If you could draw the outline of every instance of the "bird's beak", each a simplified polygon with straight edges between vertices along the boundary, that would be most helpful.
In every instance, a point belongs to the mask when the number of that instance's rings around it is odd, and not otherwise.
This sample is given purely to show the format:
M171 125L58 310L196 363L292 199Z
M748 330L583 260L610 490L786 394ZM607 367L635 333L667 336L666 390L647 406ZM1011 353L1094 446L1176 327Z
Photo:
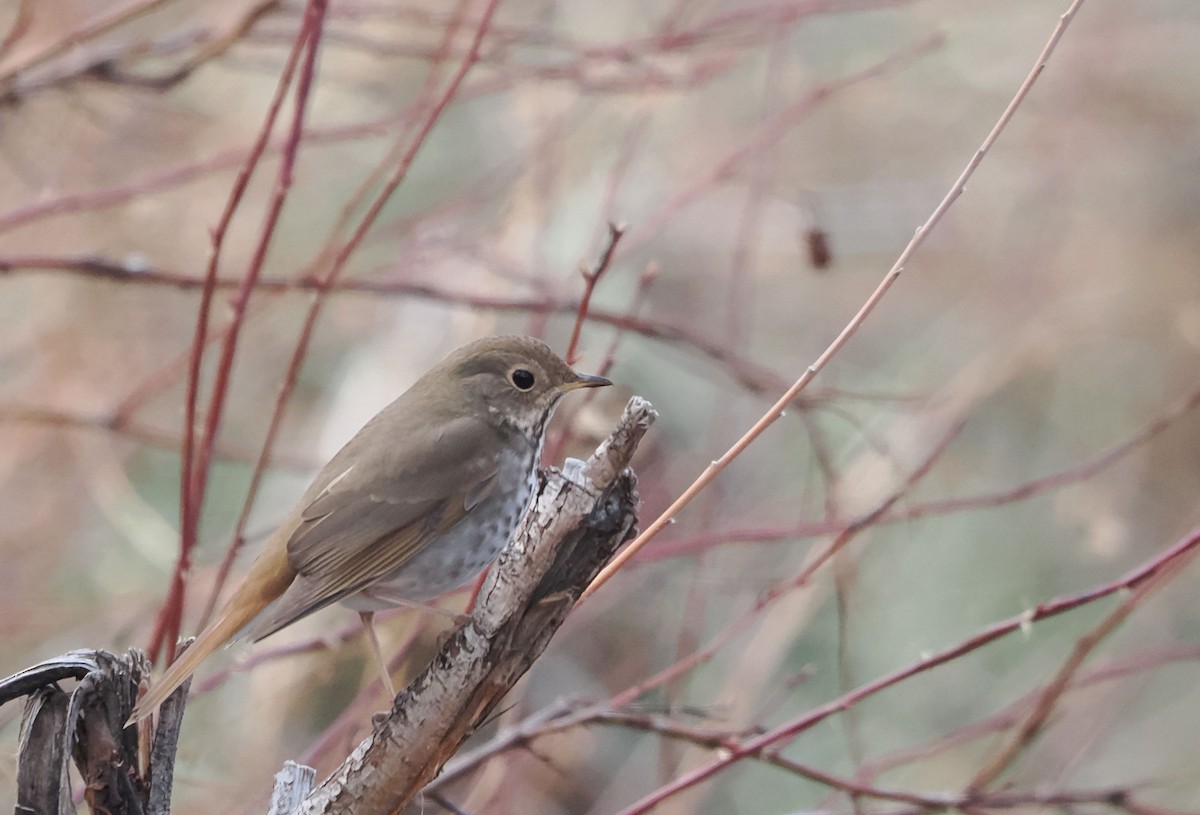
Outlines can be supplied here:
M560 391L565 392L583 388L593 388L613 385L611 381L605 377L594 375L576 373L577 380L565 383L559 386Z

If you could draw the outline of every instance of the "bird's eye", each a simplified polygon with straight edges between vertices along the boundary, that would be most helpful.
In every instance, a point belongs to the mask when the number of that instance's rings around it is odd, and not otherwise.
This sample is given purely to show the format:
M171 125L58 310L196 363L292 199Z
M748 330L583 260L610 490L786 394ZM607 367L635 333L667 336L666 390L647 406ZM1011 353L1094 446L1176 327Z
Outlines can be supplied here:
M510 378L513 384L518 390L527 391L533 387L535 380L534 374L525 369L517 368L510 374Z

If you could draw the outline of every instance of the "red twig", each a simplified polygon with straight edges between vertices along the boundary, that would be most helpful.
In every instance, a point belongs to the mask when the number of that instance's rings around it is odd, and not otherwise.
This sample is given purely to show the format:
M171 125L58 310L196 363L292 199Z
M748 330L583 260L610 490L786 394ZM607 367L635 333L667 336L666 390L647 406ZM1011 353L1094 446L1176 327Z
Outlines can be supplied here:
M856 776L861 780L869 780L891 770L959 749L982 738L992 736L1011 727L1032 709L1039 694L1035 691L982 718L958 727L925 743L903 748L873 759L863 764ZM1071 690L1078 690L1157 670L1174 663L1193 663L1200 659L1200 646L1190 645L1149 650L1100 666L1082 675L1071 684Z
M8 51L23 38L30 28L33 20L33 0L19 0L15 17L10 28L0 43L0 56Z
M444 93L432 108L415 135L408 151L402 158L365 214L354 232L333 257L331 273L338 272L375 223L387 202L406 176L418 152L449 103L454 98L467 74L478 60L482 42L488 30L499 0L490 0L484 9L468 51L454 76L450 80Z
M141 0L131 4L119 4L115 7L107 6L102 12L85 21L78 27L63 33L58 39L51 40L13 64L8 65L0 75L0 92L10 86L18 76L39 66L52 59L79 47L82 42L97 38L116 27L153 11L169 0ZM23 15L23 7L19 12L19 20Z
M584 281L584 289L580 299L576 318L564 358L570 366L576 364L578 345L583 323L587 319L591 298L599 279L609 267L616 248L626 229L625 225L609 222L608 227L608 241L596 266L589 270L587 266L581 264L580 271Z
M1195 549L1182 552L1129 587L1132 592L1094 628L1078 639L1070 654L1053 678L1044 688L1031 711L1007 745L1001 750L976 773L967 787L968 793L979 793L995 782L1042 729L1058 702L1065 693L1089 655L1105 639L1154 591L1162 587L1180 572L1196 554Z
M735 619L719 632L701 649L690 654L652 676L614 696L610 704L614 709L631 703L650 689L663 685L707 662L722 648L748 628L767 607L791 591L805 584L823 564L844 547L860 532L871 527L888 509L904 497L931 469L963 427L961 421L947 431L922 462L904 481L899 487L877 504L873 510L840 530L839 534L796 575L764 592L743 615Z
M1077 465L1000 490L973 495L914 503L902 509L888 513L877 520L879 524L899 523L921 518L1002 506L1024 500L1088 480L1159 435L1200 406L1200 388L1196 388L1162 413L1133 435ZM692 537L686 540L667 541L643 553L638 562L650 562L689 555L728 543L758 543L809 538L833 533L847 524L844 519L832 518L819 522L779 527L735 529Z
M763 751L752 757L799 776L851 795L912 804L925 810L962 809L972 806L1000 808L1011 808L1036 804L1064 806L1086 803L1110 803L1124 799L1129 793L1128 789L1118 788L1096 791L1040 793L995 793L937 794L909 792L901 789L888 789L838 775L807 764L784 758L773 751ZM736 749L737 736L728 732L681 723L665 716L635 711L615 711L595 710L588 719L570 724L613 725L654 733L666 739L675 739L714 750ZM531 742L540 732L526 736L526 742Z
M778 374L745 358L699 331L657 320L645 319L634 314L591 308L587 314L590 320L654 339L683 346L719 365L730 377L751 393L768 393L787 384ZM451 290L438 285L407 280L374 280L355 277L328 287L333 290L387 296L404 296L457 305L473 309L507 312L533 312L577 314L579 306L578 299L541 294L522 297L498 296ZM36 256L0 257L0 274L24 268L92 275L128 284L168 286L183 289L201 288L205 284L202 278L166 269L136 269L106 260ZM257 291L319 291L323 287L320 280L310 275L299 278L264 277L259 279ZM236 287L236 280L218 279L217 288Z
M623 724L646 718L655 724L665 721L662 716L653 717L640 707L612 708L608 702L594 703L579 699L564 699L546 706L513 725L502 728L484 744L451 760L443 772L427 789L444 787L501 753L530 745L538 739L592 724ZM969 724L941 738L934 744L900 750L877 759L864 766L853 781L826 774L807 766L797 769L769 751L750 757L776 764L837 790L886 798L895 797L890 792L869 785L870 779L885 771L953 749L1010 726L1022 710L1032 706L1035 695L1030 695L985 718ZM1089 687L1153 670L1178 662L1195 662L1200 656L1200 645L1151 650L1092 670L1073 683L1073 689ZM699 736L696 743L717 749L746 737L750 731L703 731L648 726L643 729L691 740L693 733ZM751 721L759 722L766 718L808 674L799 674L776 689L776 698L767 701ZM945 797L942 806L954 806L944 801L964 802L966 796ZM1013 791L1005 794L1007 801L1020 794ZM935 796L919 796L932 801Z
M0 423L19 423L86 430L116 434L150 447L177 453L182 445L182 438L177 432L164 430L135 422L119 409L108 413L74 413L38 407L28 407L17 405L2 405L0 409ZM239 446L217 443L213 454L217 459L251 463L256 459L256 452ZM289 456L277 462L292 470L310 470L313 463Z
M737 15L718 14L687 30L672 30L669 16L662 32L617 45L557 37L553 31L512 27L503 28L497 53L503 55L505 43L533 40L554 45L580 56L566 64L529 65L502 63L494 78L463 89L461 94L474 97L507 91L522 81L570 81L586 92L623 93L657 87L689 88L710 80L720 71L731 70L741 63L725 54L731 42L752 46L764 31L779 31L798 24L805 16L898 5L906 0L859 0L853 3L839 2L834 8L825 0L811 0L807 2L769 3L738 10ZM237 149L147 175L128 183L97 190L65 193L0 214L0 233L49 217L113 206L141 196L177 187L213 173L239 166L245 159L245 152ZM309 145L381 136L399 122L413 118L407 109L362 122L311 129L305 138ZM722 56L694 66L684 77L660 76L651 69L661 55L676 56L702 43L710 43ZM439 60L439 48L423 46L415 51L400 49L396 55ZM427 26L444 26L449 15L445 12L424 17ZM249 39L262 41L268 34L258 31ZM344 12L337 16L353 18L362 14ZM295 43L290 27L286 36L288 44ZM282 146L276 143L267 152L277 152ZM331 32L324 32L323 40L327 42ZM422 15L407 15L398 10L397 17ZM614 68L621 73L612 77Z
M668 798L711 777L731 764L769 748L784 744L825 719L849 708L885 689L951 661L1029 625L1083 606L1121 591L1132 590L1167 569L1166 579L1177 573L1173 564L1200 546L1200 527L1196 527L1170 548L1118 579L1081 594L1056 598L1024 613L996 623L953 646L863 685L739 745L728 749L727 753L685 774L621 811L619 815L638 815L649 811Z
M548 438L542 459L551 462L561 461L564 449L572 442L574 425L572 418L580 413L596 396L596 392L588 392L565 408L567 418L559 423L560 431ZM658 274L658 266L652 263L647 265L639 279L624 313L635 318L644 306L646 297ZM615 360L619 348L629 328L618 328L598 365L591 367L591 372L607 377ZM589 312L594 318L595 312Z
M884 297L928 235L966 188L966 183L1009 122L1042 70L1082 0L1077 0L1064 15L1025 81L958 178L925 223L918 227L914 236L880 283L837 337L761 418L718 459L713 461L685 491L602 571L585 591L579 601L585 600L606 582L647 543L654 538L706 487L735 459L783 414L785 410L808 384L849 341Z
M344 247L325 274L317 277L316 295L311 302L281 385L276 397L270 421L232 539L222 560L201 621L202 626L211 615L237 554L244 542L245 530L260 485L270 458L286 406L293 390L308 349L317 320L329 293L336 283L354 246ZM388 199L403 178L432 127L456 91L467 71L462 69L431 111L418 134L401 160L400 167L375 201L380 205ZM456 28L450 25L447 30L445 48L452 38ZM366 229L360 224L358 235L360 241Z
M302 132L307 101L315 74L317 53L327 0L310 0L304 23L285 66L257 140L233 188L226 208L213 234L212 245L197 322L187 389L181 487L181 533L180 552L169 593L157 620L148 649L152 659L157 657L165 641L168 661L174 657L175 644L181 625L184 594L191 553L197 539L200 509L203 503L208 471L219 427L241 326L249 299L264 262L273 232L289 190ZM265 148L292 79L303 53L307 52L296 88L293 120L260 241L231 306L230 330L222 346L201 441L197 447L195 437L201 363L223 239L243 197L250 178Z

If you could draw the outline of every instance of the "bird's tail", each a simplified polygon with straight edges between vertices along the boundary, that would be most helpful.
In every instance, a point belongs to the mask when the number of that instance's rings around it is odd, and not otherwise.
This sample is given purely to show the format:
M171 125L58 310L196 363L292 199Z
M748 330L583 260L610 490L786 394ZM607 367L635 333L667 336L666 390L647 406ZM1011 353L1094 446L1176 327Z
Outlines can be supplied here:
M269 545L255 562L245 580L221 610L220 616L206 627L191 645L170 665L165 673L136 704L129 722L138 722L148 717L178 688L184 683L205 659L236 636L272 602L284 592L296 575L286 558L286 548L282 545Z
M139 722L157 710L166 699L185 682L206 658L231 639L254 616L238 613L240 609L227 607L219 618L211 623L196 639L169 667L161 679L154 683L147 694L138 701L128 723Z

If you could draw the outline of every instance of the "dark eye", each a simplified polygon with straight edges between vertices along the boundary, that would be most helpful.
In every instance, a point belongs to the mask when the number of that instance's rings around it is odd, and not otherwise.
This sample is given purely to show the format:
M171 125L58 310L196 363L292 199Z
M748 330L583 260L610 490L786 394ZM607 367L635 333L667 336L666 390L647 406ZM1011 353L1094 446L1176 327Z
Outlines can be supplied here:
M516 369L511 373L510 377L513 384L516 388L522 391L528 391L533 387L535 380L534 374L525 369Z

